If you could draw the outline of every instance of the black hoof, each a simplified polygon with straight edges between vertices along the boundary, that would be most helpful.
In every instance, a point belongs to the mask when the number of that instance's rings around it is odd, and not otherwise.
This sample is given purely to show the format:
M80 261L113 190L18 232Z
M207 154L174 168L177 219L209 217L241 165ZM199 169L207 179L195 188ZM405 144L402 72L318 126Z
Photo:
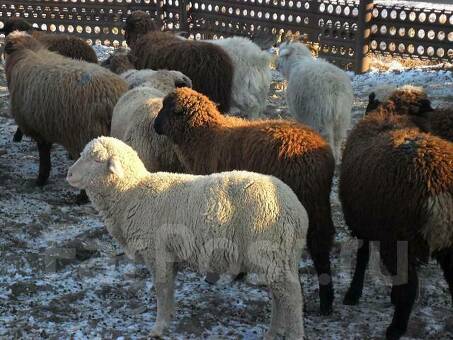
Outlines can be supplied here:
M22 138L22 134L19 134L16 132L13 137L13 142L21 142Z
M220 278L220 275L216 273L209 272L206 274L205 281L207 283L212 285L216 283Z
M324 316L328 316L332 314L333 310L332 305L327 305L325 306L321 306L320 309L320 315Z
M37 182L35 182L38 187L43 187L47 182L48 178L40 177L38 177L36 181Z
M344 305L355 305L359 304L359 301L361 296L353 293L354 292L348 291L345 296L343 302Z
M75 203L79 205L83 205L89 203L90 201L85 191L82 191L78 194L77 195L75 201Z
M399 339L405 334L406 330L401 329L392 325L391 325L387 328L386 335L386 340L397 340Z
M246 278L247 274L248 273L244 273L242 272L238 274L234 279L234 281L242 281Z

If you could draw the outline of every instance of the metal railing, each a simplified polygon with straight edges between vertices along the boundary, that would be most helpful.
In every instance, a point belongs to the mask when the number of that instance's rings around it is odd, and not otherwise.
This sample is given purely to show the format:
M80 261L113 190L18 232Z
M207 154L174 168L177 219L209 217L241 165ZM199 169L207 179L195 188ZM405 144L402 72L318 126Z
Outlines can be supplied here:
M132 11L140 9L146 11L160 22L165 29L186 31L196 38L215 38L236 35L242 35L254 37L262 33L276 36L288 32L302 36L307 42L318 43L320 56L345 68L360 72L368 70L368 53L453 62L453 12L446 10L422 9L374 4L371 0L197 0L23 0L3 0L0 5L0 23L12 16L24 17L38 27L51 32L77 34L93 43L119 46L124 44L122 27L125 19Z

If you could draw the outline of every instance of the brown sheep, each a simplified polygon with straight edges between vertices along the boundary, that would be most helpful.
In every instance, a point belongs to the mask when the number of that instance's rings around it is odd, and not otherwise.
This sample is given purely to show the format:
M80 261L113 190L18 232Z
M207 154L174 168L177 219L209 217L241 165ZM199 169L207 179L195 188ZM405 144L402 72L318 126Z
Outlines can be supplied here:
M123 48L119 48L112 53L108 58L101 63L101 67L102 66L108 69L114 73L119 75L129 70L135 69L135 66L131 57L128 50Z
M125 34L125 40L129 47L130 47L143 35L151 31L156 31L160 30L159 25L152 19L150 15L143 11L138 10L133 12L127 17L124 28Z
M369 241L380 241L380 252L384 265L393 277L391 300L395 307L393 319L386 333L387 339L398 339L405 333L418 288L417 270L420 264L428 261L430 255L437 259L444 273L453 299L453 143L447 139L443 139L429 130L434 126L429 123L435 114L430 107L425 96L414 96L414 93L398 90L390 96L388 101L378 106L359 122L351 132L344 150L340 176L339 193L346 223L354 236L364 241L358 250L356 267L352 282L344 300L345 304L353 305L358 303L362 293L364 277L369 258ZM401 261L407 261L407 268L397 269ZM451 132L453 122L449 120Z
M37 184L41 186L46 183L51 169L50 156L51 145L55 143L63 145L72 157L76 159L83 148L91 139L101 135L109 135L113 109L120 96L128 90L128 84L118 76L96 64L70 59L48 50L39 42L26 33L22 32L14 32L7 36L5 45L6 61L5 71L10 93L11 111L17 124L23 132L33 138L37 143L40 156L40 166Z
M15 17L8 20L0 31L2 33L6 36L12 32L17 30L20 31L24 31L29 33L51 51L56 52L64 56L74 59L78 59L93 63L97 63L98 61L95 51L90 46L87 42L77 37L61 34L57 35L40 31L35 28L28 22L24 19ZM22 141L23 134L19 127L13 137L13 141L18 142Z
M131 57L134 62L137 69L149 68L154 70L165 69L180 71L186 75L192 80L194 89L206 95L212 100L218 104L221 111L226 112L230 110L233 76L234 70L232 60L223 49L210 43L197 41L184 40L171 33L167 32L153 31L141 36L136 42L132 44Z
M181 88L170 94L164 100L163 107L155 120L154 127L157 133L167 136L174 144L177 155L190 174L206 174L234 170L246 170L276 176L292 188L308 212L309 224L307 243L319 277L321 314L331 314L333 298L334 299L329 256L335 231L331 216L331 211L329 198L334 168L334 159L330 147L320 135L310 128L295 122L279 120L247 120L222 115L208 98L188 88Z

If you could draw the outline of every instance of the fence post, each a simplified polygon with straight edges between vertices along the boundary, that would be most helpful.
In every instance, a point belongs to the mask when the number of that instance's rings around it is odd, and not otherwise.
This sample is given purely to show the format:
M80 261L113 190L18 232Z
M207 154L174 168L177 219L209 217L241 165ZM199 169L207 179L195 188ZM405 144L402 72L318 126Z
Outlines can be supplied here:
M183 31L189 33L189 20L187 4L189 2L186 0L180 0L180 14L179 18L180 22L180 31Z
M368 71L370 66L369 53L369 40L371 32L371 24L373 5L373 0L360 0L359 5L359 12L357 32L357 39L355 51L355 73L363 73Z

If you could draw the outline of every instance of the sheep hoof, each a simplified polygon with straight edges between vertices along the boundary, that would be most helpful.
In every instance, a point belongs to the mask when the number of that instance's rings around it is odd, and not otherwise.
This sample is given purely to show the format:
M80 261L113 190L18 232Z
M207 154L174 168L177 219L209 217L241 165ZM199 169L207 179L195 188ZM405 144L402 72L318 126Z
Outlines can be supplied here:
M43 177L39 176L38 177L36 181L36 185L39 187L43 187L47 182L48 178L47 177Z
M18 132L16 132L13 137L13 142L21 142L22 138L22 135L17 133Z
M405 328L404 330L397 327L393 325L391 325L387 328L386 335L386 340L397 340L401 338L404 334L406 332Z
M149 338L162 338L163 336L164 331L165 327L165 324L157 322L149 334Z
M357 295L350 291L348 291L345 296L343 302L344 305L355 305L359 304L360 296L361 295Z
M220 278L220 275L217 273L209 272L206 274L205 281L205 282L212 285L216 283Z
M333 310L332 306L321 306L320 311L320 315L324 316L328 316L332 314Z
M75 201L76 204L81 205L89 203L90 201L85 191L83 190L78 194L77 195Z

